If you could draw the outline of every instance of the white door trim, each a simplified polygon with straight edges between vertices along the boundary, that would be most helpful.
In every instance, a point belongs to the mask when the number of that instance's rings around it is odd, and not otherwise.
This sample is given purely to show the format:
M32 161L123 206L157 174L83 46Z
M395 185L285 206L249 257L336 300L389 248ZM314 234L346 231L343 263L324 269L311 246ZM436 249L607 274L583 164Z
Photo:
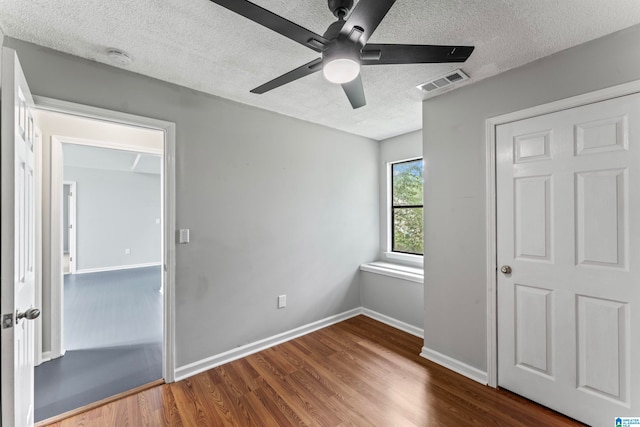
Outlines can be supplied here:
M77 183L74 181L63 181L63 185L69 185L70 189L70 193L68 209L68 225L71 227L65 231L68 235L69 254L70 258L69 263L69 274L76 274L76 263L77 253L76 255L77 233L76 213L77 205Z
M55 136L61 143L70 144L75 144L94 147L120 150L159 155L163 154L164 149L162 149L140 145L120 141L104 140L97 140L85 138L81 138L66 136L59 136ZM121 122L119 123L112 120L109 121L118 124L124 124ZM144 126L145 128L149 128L148 126ZM36 105L40 108L39 104ZM132 124L127 122L126 124Z
M164 208L162 214L163 232L163 299L164 312L163 339L163 379L168 383L175 380L175 216L175 123L131 114L42 97L34 96L36 108L43 110L75 115L83 117L163 131L164 135L164 161L162 173L162 203ZM80 139L55 137L52 140L52 169L56 167L61 168L62 152L62 143L79 143ZM62 275L52 274L61 271L61 256L57 257L53 256L51 260L52 296L52 304L55 297L61 298L61 293L54 295L54 282L58 280L57 287L60 292L62 287ZM62 173L51 175L51 205L56 202L56 194L60 203L62 196ZM61 227L51 227L51 245L62 248ZM53 328L52 333L59 329L60 336L52 336L52 353L56 346L63 352L61 328ZM52 224L62 223L61 212L51 211ZM116 146L112 144L108 148L133 149L129 146ZM82 140L83 143L99 146L99 142ZM54 321L52 312L52 323L62 321L61 314ZM138 146L135 151L141 151Z
M60 207L50 210L50 218L52 226L50 228L50 247L56 249L50 251L50 270L48 274L50 281L50 304L49 308L51 326L50 330L51 348L49 358L54 359L65 355L64 340L63 296L63 262L62 258L63 252L63 213L61 208L63 201L62 145L53 137L51 143L50 201L50 205ZM47 140L42 142L46 144Z
M487 119L485 123L486 169L486 197L487 265L486 277L487 281L487 368L488 386L497 387L498 383L498 358L497 335L498 331L497 316L497 240L496 179L496 127L503 124L569 109L610 99L640 92L640 80L631 82L553 102Z
M35 273L35 299L34 306L42 309L42 279L43 275L42 266L42 248L42 172L42 135L38 128L37 135L38 142L35 152L35 234L36 238L35 255L35 264L37 267ZM34 330L34 366L37 366L43 362L42 347L42 315L35 319Z

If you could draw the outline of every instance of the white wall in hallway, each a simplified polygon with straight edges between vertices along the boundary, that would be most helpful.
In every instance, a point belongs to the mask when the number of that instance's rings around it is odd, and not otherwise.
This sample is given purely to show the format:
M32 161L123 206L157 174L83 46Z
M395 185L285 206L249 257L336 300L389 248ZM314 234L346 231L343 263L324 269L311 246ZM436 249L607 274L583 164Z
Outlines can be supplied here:
M161 182L160 175L66 166L64 170L64 180L76 182L77 266L79 274L86 270L109 269L143 264L160 263L162 258L161 235L161 224L155 220L161 218ZM125 249L129 249L129 254L125 253Z

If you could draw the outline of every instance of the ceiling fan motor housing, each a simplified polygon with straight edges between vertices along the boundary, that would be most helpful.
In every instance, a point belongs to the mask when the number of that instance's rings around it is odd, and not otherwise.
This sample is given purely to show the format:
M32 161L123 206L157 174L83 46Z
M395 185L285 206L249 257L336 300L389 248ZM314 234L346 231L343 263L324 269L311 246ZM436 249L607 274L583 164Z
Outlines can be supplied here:
M354 1L352 0L328 0L328 6L331 11L337 18L342 19L346 16L353 7Z
M341 41L336 40L328 46L322 55L324 63L329 62L335 59L350 59L360 64L360 51L362 46L357 43L354 43L347 40Z

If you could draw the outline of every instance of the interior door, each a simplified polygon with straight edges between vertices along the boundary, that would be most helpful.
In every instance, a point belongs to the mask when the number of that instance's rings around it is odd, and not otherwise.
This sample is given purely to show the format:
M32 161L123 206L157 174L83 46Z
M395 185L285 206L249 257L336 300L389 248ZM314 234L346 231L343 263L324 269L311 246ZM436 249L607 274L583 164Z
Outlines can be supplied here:
M502 125L496 129L497 169L498 255L498 323L498 382L501 386L591 425L598 426L614 425L614 417L637 416L640 412L640 333L640 274L640 169L640 94L636 94Z
M34 326L31 320L39 316L39 311L33 307L35 291L35 195L34 165L35 125L32 113L33 101L15 51L3 47L1 110L1 205L1 284L2 300L1 304L2 322L1 342L2 346L1 366L2 426L33 426L34 396L33 384L34 368Z

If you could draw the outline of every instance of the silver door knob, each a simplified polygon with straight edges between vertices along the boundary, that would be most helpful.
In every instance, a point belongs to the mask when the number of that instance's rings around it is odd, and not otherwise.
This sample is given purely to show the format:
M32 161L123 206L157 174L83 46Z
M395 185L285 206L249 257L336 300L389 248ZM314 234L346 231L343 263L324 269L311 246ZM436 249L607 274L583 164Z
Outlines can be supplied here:
M40 315L40 310L35 308L31 308L23 312L19 312L19 310L16 314L16 322L22 319L33 320L39 317Z
M503 265L500 269L500 271L504 274L511 274L512 270L510 266L508 265Z

